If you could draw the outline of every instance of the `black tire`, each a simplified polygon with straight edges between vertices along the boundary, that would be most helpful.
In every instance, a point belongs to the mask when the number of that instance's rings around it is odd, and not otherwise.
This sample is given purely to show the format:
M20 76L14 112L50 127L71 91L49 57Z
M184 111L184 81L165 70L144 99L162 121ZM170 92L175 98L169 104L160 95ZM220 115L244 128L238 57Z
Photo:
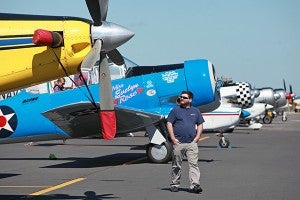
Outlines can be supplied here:
M271 124L272 122L272 118L270 116L266 115L267 116L263 117L263 123L266 124Z
M166 141L160 145L154 144L149 144L146 152L149 160L154 163L167 163L171 160L172 152L172 147L170 143Z
M219 146L222 148L228 148L230 145L230 141L226 138L225 137L223 141L222 137L219 141Z

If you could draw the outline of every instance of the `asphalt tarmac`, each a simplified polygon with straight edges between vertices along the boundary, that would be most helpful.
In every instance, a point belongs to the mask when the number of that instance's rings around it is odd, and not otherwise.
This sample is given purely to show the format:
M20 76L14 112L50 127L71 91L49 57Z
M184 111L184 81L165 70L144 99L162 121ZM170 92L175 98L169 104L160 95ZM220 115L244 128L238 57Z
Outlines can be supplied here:
M298 200L300 195L300 114L289 113L287 122L282 122L279 115L272 124L263 126L260 130L251 130L240 127L235 129L233 133L228 135L231 142L231 148L223 149L217 147L218 138L213 134L203 134L200 143L199 162L201 173L201 185L204 191L200 194L193 194L189 190L187 161L183 162L183 171L180 190L176 194L169 191L170 175L170 164L156 164L148 163L145 152L145 144L149 143L142 132L134 133L136 137L127 137L117 138L111 142L98 139L79 139L67 140L65 144L61 141L51 141L28 144L21 143L15 144L0 145L0 199L8 200L13 199L55 200L62 199L100 200L105 199L147 200L158 199L170 199L174 200L185 199L240 200L268 199L277 200ZM54 160L49 159L50 153L58 159Z

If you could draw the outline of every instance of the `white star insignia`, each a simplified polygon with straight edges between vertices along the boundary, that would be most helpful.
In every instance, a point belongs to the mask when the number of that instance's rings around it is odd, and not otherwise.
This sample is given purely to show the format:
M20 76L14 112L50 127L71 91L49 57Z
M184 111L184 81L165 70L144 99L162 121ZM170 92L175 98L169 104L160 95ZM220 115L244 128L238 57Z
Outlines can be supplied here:
M8 122L15 114L16 113L6 114L5 116L0 108L0 117L4 117L6 120L6 122L4 126L0 127L0 131L3 129L5 129L9 131L13 132L13 130Z

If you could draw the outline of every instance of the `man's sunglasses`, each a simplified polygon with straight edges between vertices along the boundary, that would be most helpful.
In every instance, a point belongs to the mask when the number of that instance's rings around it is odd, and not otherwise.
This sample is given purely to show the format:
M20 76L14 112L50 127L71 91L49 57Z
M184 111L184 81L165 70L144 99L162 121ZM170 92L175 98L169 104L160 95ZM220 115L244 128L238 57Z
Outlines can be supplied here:
M179 98L184 99L190 99L187 97L183 96L179 96Z

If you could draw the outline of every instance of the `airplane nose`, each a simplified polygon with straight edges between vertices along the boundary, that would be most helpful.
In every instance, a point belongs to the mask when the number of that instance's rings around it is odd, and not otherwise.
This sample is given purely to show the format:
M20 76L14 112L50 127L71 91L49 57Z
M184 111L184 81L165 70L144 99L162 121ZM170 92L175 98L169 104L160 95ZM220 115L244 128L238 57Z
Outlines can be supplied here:
M97 39L101 39L103 44L101 50L105 52L108 52L114 49L115 49L126 42L134 36L134 33L126 28L122 26L110 22L104 21L103 21L101 26L92 26L91 29L92 40L94 41Z

